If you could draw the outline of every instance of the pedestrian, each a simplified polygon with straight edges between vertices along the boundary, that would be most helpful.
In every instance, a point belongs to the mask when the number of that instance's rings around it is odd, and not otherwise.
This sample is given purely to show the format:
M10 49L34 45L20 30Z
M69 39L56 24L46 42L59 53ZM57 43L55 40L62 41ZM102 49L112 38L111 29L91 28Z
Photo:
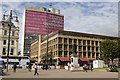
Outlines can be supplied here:
M29 68L29 72L31 72L32 65L31 64L30 62L28 68Z
M67 66L68 64L68 71L70 68L70 63L68 62Z
M35 74L39 75L38 71L38 67L36 63L34 66L35 71L34 75L37 75Z
M92 72L93 69L93 65L94 64L90 63L90 68Z
M16 72L16 71L17 66L15 62L13 66L13 71Z
M85 63L83 66L83 71L86 72L87 72L87 65Z

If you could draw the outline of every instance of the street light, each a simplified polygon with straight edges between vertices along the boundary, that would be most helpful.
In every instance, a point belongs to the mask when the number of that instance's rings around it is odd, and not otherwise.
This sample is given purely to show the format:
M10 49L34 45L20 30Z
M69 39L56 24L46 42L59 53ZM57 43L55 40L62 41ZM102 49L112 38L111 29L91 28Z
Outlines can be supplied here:
M8 39L8 43L7 56L7 67L6 68L8 73L8 67L9 57L10 45L10 37L11 31L11 27L14 26L14 22L13 24L12 21L15 17L15 22L19 22L18 17L17 16L13 16L12 12L14 11L10 10L10 14L8 15L3 15L3 21L5 21L7 19L5 17L9 18L7 20L9 23L8 25L9 29Z
M46 38L47 42L46 43L46 71L48 68L48 35L47 33Z

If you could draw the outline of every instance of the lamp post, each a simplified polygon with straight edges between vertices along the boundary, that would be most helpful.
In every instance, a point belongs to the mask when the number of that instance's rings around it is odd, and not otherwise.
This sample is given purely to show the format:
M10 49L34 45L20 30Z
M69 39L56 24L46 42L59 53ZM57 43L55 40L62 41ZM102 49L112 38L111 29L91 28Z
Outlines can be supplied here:
M18 55L19 67L20 67L21 55Z
M12 21L15 17L16 18L15 22L19 22L18 17L17 16L13 16L12 12L14 11L10 10L10 14L8 15L3 15L3 20L6 21L10 22L9 23L8 25L9 29L8 38L8 43L7 56L7 67L6 68L8 73L8 66L9 58L10 46L10 37L11 31L11 27L14 26L14 22L13 24ZM9 18L6 20L6 18L5 17Z
M47 40L46 45L46 71L48 68L48 33L46 36L46 42Z

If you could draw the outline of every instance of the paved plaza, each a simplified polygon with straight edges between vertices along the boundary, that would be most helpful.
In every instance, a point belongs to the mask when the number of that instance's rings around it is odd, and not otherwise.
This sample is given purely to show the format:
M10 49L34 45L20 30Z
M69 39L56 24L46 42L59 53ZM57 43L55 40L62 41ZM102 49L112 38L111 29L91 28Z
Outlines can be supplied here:
M39 74L40 75L35 75L34 77L34 71L29 72L27 69L18 69L16 73L15 73L11 70L8 71L10 72L7 72L5 76L2 77L5 78L118 78L118 73L116 72L112 72L100 71L96 70L98 71L90 71L86 72L80 71L71 72L64 69L50 69L46 71L47 70L38 70Z

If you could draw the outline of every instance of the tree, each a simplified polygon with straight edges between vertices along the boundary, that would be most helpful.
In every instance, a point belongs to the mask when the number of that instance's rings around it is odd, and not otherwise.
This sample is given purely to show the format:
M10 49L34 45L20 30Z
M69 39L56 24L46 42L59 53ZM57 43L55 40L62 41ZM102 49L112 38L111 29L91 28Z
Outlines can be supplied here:
M108 63L106 64L110 64L108 62L109 59L110 61L111 59L112 63L113 66L113 62L116 57L117 59L118 53L117 41L113 40L105 40L107 41L103 41L100 43L100 47L101 57Z
M120 63L120 39L118 39L117 41L118 45L117 43L118 48L117 52L119 61L118 64Z
M51 49L50 53L47 54L47 61L51 63L52 63L54 55L53 57L53 54ZM39 57L41 57L41 62L45 63L46 59L46 54L43 54Z

